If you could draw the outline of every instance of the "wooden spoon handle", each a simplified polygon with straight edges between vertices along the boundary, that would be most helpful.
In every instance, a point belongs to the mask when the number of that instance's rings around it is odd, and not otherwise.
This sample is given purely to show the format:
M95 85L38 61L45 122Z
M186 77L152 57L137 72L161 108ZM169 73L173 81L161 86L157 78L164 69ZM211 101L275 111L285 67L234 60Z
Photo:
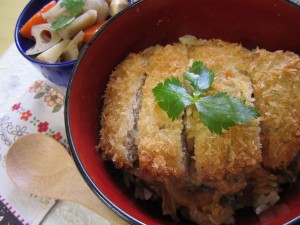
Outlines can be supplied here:
M72 183L76 185L76 188L72 187L67 187L72 189L66 197L69 200L80 204L92 210L108 221L113 225L122 225L129 224L126 222L118 216L103 203L100 200L91 190L82 178L74 164L74 166L70 172L69 175L71 175L73 181Z

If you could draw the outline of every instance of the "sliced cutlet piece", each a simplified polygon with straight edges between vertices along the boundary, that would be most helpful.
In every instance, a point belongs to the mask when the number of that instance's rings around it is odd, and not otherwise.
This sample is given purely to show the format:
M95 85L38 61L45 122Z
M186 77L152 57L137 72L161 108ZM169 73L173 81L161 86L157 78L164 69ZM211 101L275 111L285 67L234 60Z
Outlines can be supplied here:
M299 56L293 53L280 51L272 52L257 49L253 53L253 62L250 67L250 72L254 90L255 104L262 116L261 124L262 134L262 146L263 162L264 166L274 169L285 169L293 160L298 155L300 148L300 60Z
M188 143L194 143L194 163L192 171L192 179L195 185L205 184L214 187L222 193L228 194L237 192L246 185L245 178L245 173L249 172L258 166L262 160L261 155L261 149L259 135L260 131L258 119L252 120L246 125L238 125L230 128L221 135L211 133L209 129L200 121L198 113L195 107L189 107L187 110L187 123L186 127ZM215 73L215 79L208 94L212 95L221 92L227 92L228 94L237 98L246 100L246 105L253 105L251 96L252 94L252 85L250 79L244 71L249 63L247 56L249 54L248 50L237 44L233 44L217 40L212 40L201 44L190 47L188 55L191 61L200 60L211 70Z
M185 152L183 151L184 145L182 142L183 122L182 118L179 118L173 121L169 119L165 111L162 110L155 101L155 100L152 90L157 84L172 76L177 77L181 80L184 71L188 70L187 48L179 43L173 46L167 45L166 47L156 46L155 51L149 60L147 68L146 67L147 78L142 90L143 99L138 124L139 133L136 141L138 148L139 168L149 174L156 176L179 176L185 173Z
M135 142L135 137L137 133L136 123L137 123L140 106L141 97L141 88L146 80L145 68L148 58L151 54L151 49L141 54L130 54L115 70L112 74L105 93L105 100L102 114L99 149L101 149L103 158L108 158L112 160L118 168L125 167L132 167L137 158Z

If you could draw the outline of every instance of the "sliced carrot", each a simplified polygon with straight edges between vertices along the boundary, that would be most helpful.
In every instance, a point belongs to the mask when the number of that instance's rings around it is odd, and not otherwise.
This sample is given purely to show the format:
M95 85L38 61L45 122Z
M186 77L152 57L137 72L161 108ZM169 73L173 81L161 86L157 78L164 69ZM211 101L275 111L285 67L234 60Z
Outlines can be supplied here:
M91 27L86 29L85 31L84 29L84 35L85 33L83 41L85 43L87 43L93 36L106 22L107 21L103 21L103 22L96 24Z
M47 21L43 18L42 13L44 13L46 12L56 5L56 1L52 1L46 5L39 11L30 18L23 26L19 31L22 36L26 38L34 40L34 38L31 34L31 32L32 26L40 24L47 23Z

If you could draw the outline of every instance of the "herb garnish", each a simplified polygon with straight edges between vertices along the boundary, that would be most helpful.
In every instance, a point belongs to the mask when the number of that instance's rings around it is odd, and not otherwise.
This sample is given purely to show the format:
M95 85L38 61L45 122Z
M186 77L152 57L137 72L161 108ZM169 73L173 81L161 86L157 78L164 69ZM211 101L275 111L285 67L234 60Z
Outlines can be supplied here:
M52 30L58 30L63 28L70 24L76 17L77 16L82 13L83 9L83 8L85 4L84 0L63 0L60 2L60 6L65 8L69 13L71 15L64 15L56 17L51 27Z
M210 88L214 80L214 73L207 68L201 61L195 61L188 71L183 74L185 85L185 87L178 78L174 77L167 78L163 83L159 83L152 91L158 104L167 114L170 119L175 120L184 111L187 106L195 104L196 107L199 113L199 116L204 125L206 125L212 133L222 134L222 129L228 130L229 128L238 124L246 124L250 121L260 116L259 112L254 107L245 105L246 100L240 100L228 95L223 92L212 95L207 95L207 92Z
M63 0L60 4L61 6L66 8L71 14L71 15L76 17L78 15L81 13L85 4L84 0Z
M56 18L55 19L51 26L51 29L54 30L58 30L63 28L70 24L70 23L74 21L75 17L74 16L66 15L64 16L60 16Z

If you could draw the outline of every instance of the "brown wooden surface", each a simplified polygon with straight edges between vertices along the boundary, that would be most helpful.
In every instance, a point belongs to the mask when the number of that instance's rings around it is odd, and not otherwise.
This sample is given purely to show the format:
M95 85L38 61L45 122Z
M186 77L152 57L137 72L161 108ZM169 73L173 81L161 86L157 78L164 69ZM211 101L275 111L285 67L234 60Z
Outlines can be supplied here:
M14 41L14 29L19 15L23 9L29 1L30 0L0 0L0 56L5 52L9 45L13 43Z

